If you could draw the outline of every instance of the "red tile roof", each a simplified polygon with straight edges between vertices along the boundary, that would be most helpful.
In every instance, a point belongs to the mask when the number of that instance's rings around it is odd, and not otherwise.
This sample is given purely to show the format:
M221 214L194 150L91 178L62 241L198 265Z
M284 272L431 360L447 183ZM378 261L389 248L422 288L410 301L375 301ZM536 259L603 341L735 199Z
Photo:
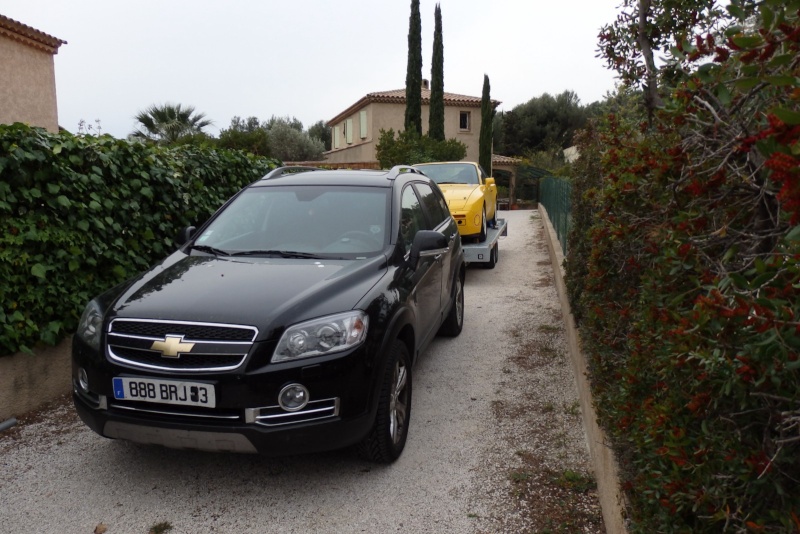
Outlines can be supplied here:
M0 35L4 36L40 50L53 54L57 53L59 47L67 42L33 28L10 18L0 15Z
M404 104L406 101L406 88L393 90L369 93L363 97L358 101L326 123L330 126L361 109L370 103L385 103ZM482 98L473 96L463 95L444 92L444 99L445 106L473 107L480 107ZM429 105L430 101L431 89L421 88L422 105ZM493 106L497 107L501 102L492 99Z

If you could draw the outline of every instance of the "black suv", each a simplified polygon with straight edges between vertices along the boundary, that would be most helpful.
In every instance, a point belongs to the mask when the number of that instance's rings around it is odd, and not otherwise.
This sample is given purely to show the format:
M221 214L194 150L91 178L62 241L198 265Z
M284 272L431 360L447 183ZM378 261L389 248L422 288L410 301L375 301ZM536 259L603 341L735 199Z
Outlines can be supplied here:
M283 167L241 190L201 227L182 230L179 249L148 271L89 302L73 340L73 399L81 419L101 436L179 448L287 454L327 450L358 444L363 455L377 462L391 462L401 454L409 431L413 362L437 333L458 336L463 325L465 264L458 229L436 184L414 168L397 166L389 171L338 171Z

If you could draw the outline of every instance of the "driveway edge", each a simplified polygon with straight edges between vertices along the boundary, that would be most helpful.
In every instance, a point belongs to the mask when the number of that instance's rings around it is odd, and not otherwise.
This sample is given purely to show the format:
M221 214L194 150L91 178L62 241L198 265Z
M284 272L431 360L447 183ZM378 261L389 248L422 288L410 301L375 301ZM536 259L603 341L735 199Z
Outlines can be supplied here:
M592 463L597 481L599 499L606 530L610 534L627 534L624 510L624 498L620 490L617 462L604 432L598 425L588 378L588 369L585 357L581 349L581 342L568 299L564 279L564 256L554 228L545 207L540 202L538 208L547 237L546 241L554 273L554 278L565 325L568 348L577 384L584 426Z

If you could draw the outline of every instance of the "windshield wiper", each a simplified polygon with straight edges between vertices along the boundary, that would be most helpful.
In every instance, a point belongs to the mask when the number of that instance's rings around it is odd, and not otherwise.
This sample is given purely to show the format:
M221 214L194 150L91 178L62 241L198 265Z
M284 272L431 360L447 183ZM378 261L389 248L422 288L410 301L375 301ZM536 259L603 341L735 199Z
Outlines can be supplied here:
M220 256L229 256L230 253L224 250L216 248L211 246L205 245L191 245L190 249L209 253Z
M278 256L286 258L295 258L318 259L322 257L317 254L296 251L276 250L249 250L245 251L241 251L230 254L233 256L248 256L267 255Z

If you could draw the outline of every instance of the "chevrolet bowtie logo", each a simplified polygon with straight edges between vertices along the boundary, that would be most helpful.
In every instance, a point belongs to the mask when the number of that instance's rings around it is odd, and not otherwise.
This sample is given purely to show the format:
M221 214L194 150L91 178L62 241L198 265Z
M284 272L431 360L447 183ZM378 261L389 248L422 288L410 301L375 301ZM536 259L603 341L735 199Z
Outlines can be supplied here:
M161 352L163 357L168 358L179 358L181 353L187 353L191 351L195 344L193 343L183 343L183 336L173 336L167 335L164 341L155 341L151 346L151 350L157 351Z

